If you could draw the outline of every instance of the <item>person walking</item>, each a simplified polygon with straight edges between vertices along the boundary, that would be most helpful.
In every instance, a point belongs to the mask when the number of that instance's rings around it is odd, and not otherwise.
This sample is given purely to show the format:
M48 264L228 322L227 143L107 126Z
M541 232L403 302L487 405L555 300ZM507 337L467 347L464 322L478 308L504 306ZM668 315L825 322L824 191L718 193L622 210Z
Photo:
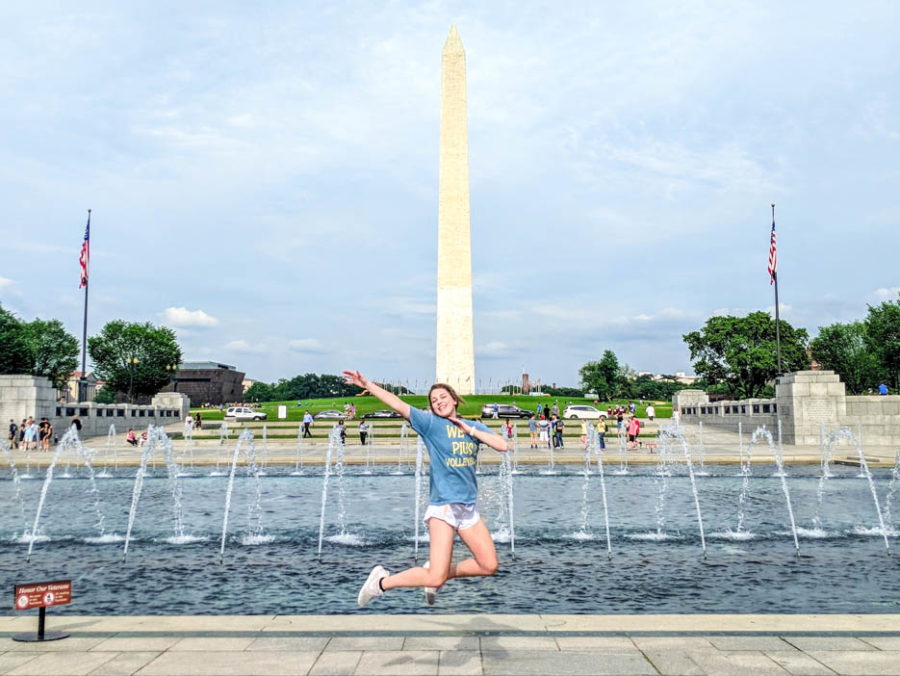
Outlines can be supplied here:
M313 417L309 411L310 410L306 410L303 417L302 421L303 427L303 431L302 438L311 438L310 426L313 422Z
M404 587L424 587L426 603L432 604L439 589L452 578L494 575L499 567L496 550L489 531L477 510L476 454L481 443L499 452L507 452L509 444L503 437L492 432L482 422L463 419L458 416L458 406L464 402L450 385L435 382L429 392L430 412L420 411L370 381L358 371L343 371L346 382L364 389L408 420L411 426L423 439L429 455L430 497L424 520L428 524L430 541L429 560L425 566L414 566L393 575L381 565L373 566L356 599L361 607L389 590ZM456 563L452 562L454 538L457 534L473 556Z
M648 404L646 408L646 414L647 416L649 421L653 421L655 416L655 409L653 405L652 404Z

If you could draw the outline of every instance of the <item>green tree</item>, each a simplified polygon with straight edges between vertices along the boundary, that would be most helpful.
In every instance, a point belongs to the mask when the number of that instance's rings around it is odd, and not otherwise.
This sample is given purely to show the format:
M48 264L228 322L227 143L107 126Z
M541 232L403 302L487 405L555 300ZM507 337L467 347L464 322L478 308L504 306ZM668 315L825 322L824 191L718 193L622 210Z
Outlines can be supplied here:
M57 389L63 387L72 371L77 368L80 345L76 337L67 332L60 321L55 319L47 321L36 319L31 322L22 324L23 333L32 361L31 371L33 375L47 377Z
M886 301L877 306L868 306L868 312L866 320L867 336L867 342L869 349L876 354L894 388L900 388L900 294L897 301Z
M251 402L259 402L278 401L272 397L272 386L266 384L260 381L259 381L252 384L244 393L244 400Z
M701 330L688 333L682 337L689 348L695 372L712 384L723 382L727 384L732 395L743 398L759 397L768 382L778 374L777 362L775 321L767 312L760 311L749 314L745 317L719 316L709 318ZM782 366L785 372L806 369L809 364L807 349L808 335L805 329L796 329L782 319L779 324L781 342Z
M594 391L600 400L608 400L616 395L619 389L619 380L620 369L618 360L613 350L605 350L601 360L589 362L582 366L579 372L581 383L586 391Z
M854 322L849 324L836 323L826 327L820 327L819 334L810 344L813 358L824 368L835 371L842 379L850 393L857 394L864 392L869 387L876 386L882 376L883 371L878 355L870 349L866 323L862 322Z
M88 338L88 350L95 367L95 372L98 378L106 381L106 386L117 392L132 393L137 396L153 396L169 383L171 373L165 366L181 363L182 355L173 330L165 327L156 327L149 323L130 323L119 319L106 324L99 335Z
M95 395L94 400L95 403L104 404L112 404L116 403L116 395L115 391L108 387L103 387L98 389Z
M23 330L23 323L12 313L0 307L0 374L30 374L33 361Z

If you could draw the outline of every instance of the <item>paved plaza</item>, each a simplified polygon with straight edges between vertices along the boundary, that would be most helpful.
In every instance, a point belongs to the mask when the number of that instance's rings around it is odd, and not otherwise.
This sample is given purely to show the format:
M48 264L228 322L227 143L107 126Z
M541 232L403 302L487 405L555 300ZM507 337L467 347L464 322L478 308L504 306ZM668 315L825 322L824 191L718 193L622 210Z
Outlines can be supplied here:
M347 674L371 675L606 674L737 675L900 674L900 615L439 615L380 615L361 610L359 614L332 616L49 617L47 629L71 632L68 639L40 644L13 642L10 635L35 630L35 616L0 617L0 673L19 675L105 675L184 676L214 674L306 675Z

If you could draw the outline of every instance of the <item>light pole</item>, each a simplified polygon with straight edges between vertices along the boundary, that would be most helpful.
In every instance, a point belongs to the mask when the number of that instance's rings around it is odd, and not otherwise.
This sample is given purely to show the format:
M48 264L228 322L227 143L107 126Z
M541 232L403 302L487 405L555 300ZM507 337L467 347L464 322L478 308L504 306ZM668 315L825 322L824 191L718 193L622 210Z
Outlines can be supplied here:
M169 380L173 383L173 391L177 393L177 380L176 376L178 368L177 362L172 364L167 364L165 368L166 368Z
M136 366L139 362L138 358L134 357L129 360L130 381L129 388L129 403L132 404L134 403L133 398L133 389L134 371Z

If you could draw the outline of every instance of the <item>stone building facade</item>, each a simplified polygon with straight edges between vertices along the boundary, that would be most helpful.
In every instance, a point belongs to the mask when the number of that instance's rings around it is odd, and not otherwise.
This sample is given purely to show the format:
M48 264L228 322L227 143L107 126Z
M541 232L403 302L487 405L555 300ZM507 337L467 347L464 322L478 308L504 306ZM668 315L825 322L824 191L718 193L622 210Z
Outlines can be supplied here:
M243 381L246 374L239 371L233 366L216 362L185 362L180 365L171 384L163 388L162 392L177 392L188 396L192 406L197 407L207 404L214 406L243 401Z

